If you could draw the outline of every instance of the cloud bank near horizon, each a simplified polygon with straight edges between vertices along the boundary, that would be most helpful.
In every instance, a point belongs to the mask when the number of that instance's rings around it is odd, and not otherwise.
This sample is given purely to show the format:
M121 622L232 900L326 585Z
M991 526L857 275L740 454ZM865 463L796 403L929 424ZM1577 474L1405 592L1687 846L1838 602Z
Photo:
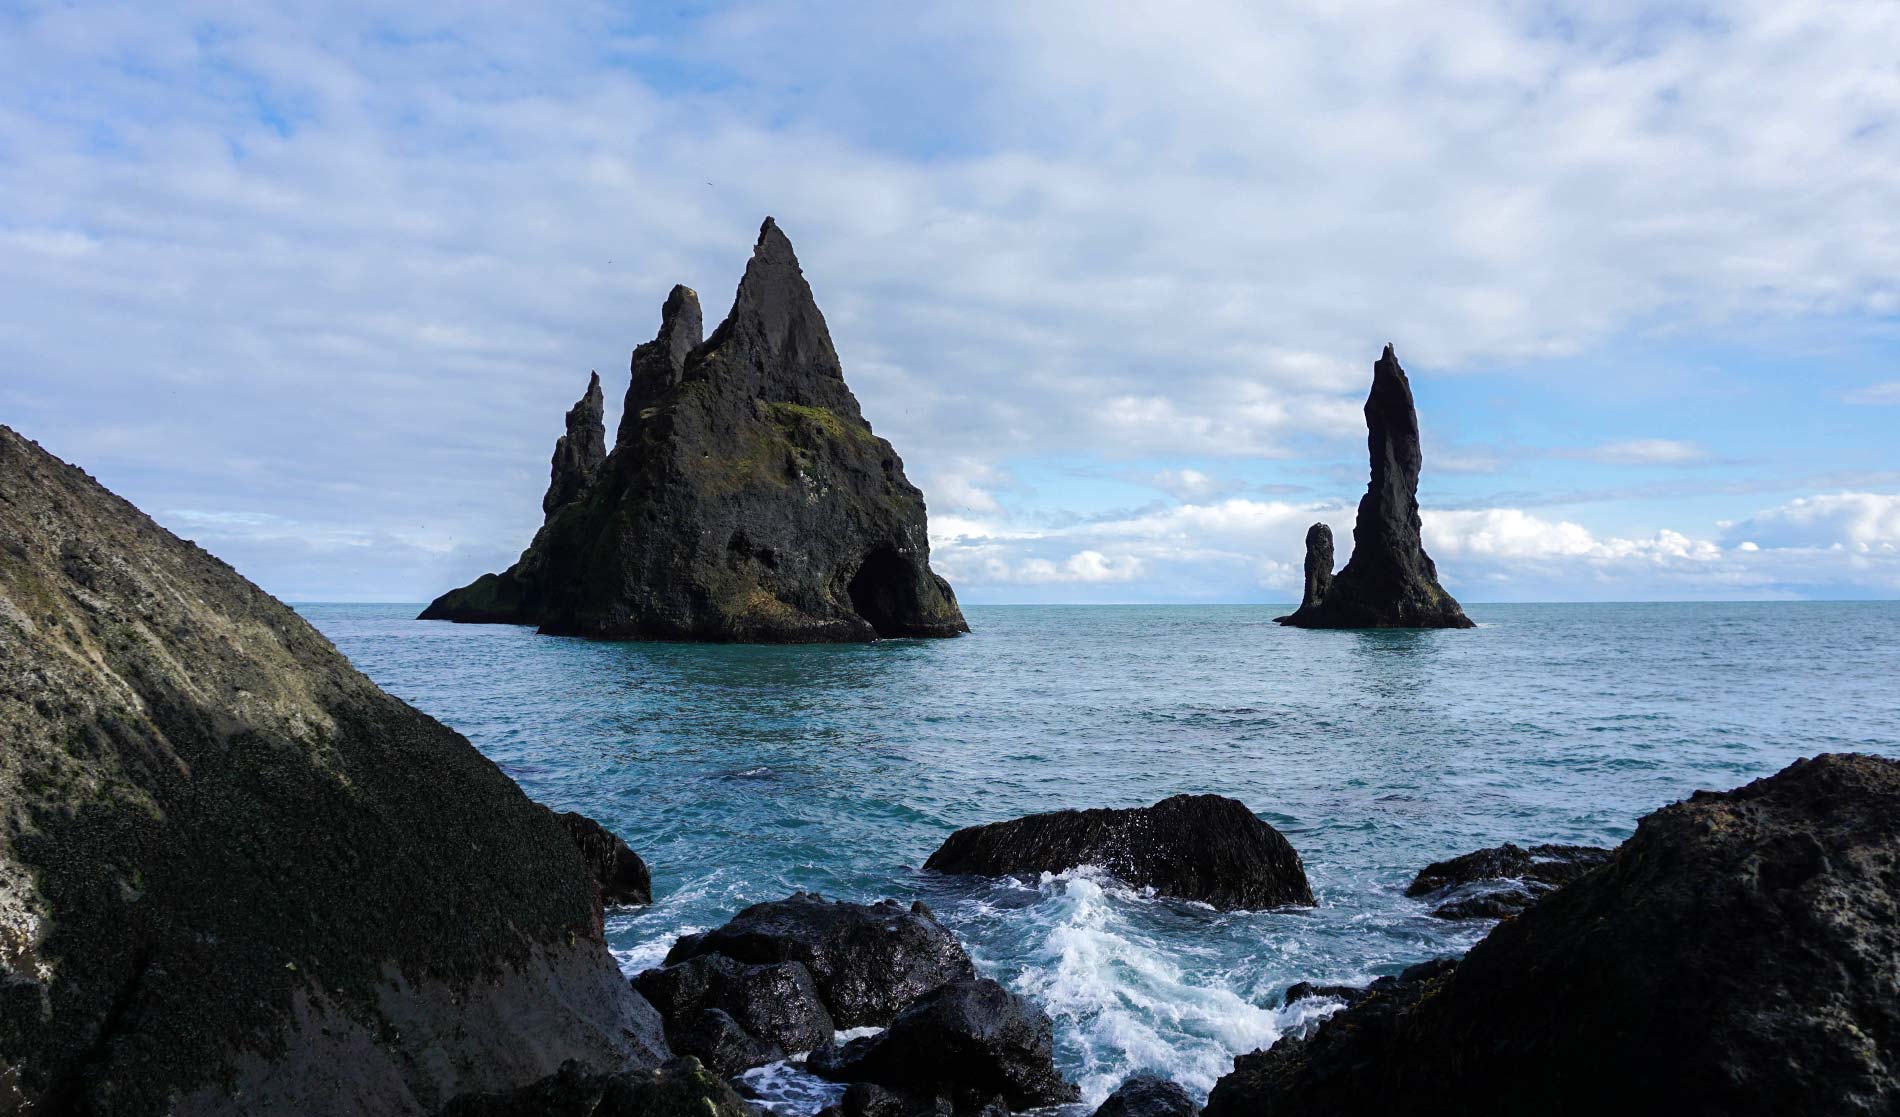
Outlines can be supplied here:
M509 561L532 533L558 418L596 367L617 397L628 348L650 335L667 287L685 281L719 308L761 215L774 212L798 245L860 398L929 495L939 563L969 600L1287 600L1307 523L1325 518L1345 544L1364 469L1359 404L1378 345L1396 339L1425 409L1427 541L1453 591L1472 599L1895 595L1900 476L1890 441L1900 317L1900 72L1890 56L1900 17L1882 2L1798 12L1760 2L1667 10L1641 4L1410 11L1390 5L1197 5L1191 18L1122 5L964 5L923 16L872 5L723 4L672 16L589 3L531 19L489 3L404 12L342 3L317 23L286 7L186 3L120 8L27 5L0 16L0 62L14 78L0 105L1 417L290 598L421 599Z

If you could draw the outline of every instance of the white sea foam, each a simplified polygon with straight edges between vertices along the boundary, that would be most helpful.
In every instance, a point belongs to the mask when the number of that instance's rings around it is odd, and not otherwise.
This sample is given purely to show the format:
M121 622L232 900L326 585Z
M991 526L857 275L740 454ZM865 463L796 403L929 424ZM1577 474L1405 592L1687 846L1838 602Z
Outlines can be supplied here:
M1201 1094L1232 1067L1233 1055L1269 1045L1297 1018L1253 1004L1226 988L1189 979L1171 957L1179 949L1143 934L1129 917L1131 908L1157 903L1151 894L1127 888L1097 868L1085 867L1043 877L1039 885L1047 898L1032 913L1042 939L1013 985L1056 1018L1059 1042L1074 1049L1080 1069L1076 1077L1085 1105L1096 1105L1130 1073L1146 1069L1170 1078Z

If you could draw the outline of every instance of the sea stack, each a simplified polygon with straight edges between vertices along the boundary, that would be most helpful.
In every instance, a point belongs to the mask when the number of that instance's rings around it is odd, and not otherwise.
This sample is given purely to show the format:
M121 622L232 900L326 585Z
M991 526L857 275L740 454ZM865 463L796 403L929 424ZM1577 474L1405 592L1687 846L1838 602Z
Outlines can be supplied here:
M1433 562L1422 546L1417 492L1422 456L1416 410L1408 380L1389 344L1374 367L1373 384L1365 405L1371 473L1369 486L1358 507L1352 557L1344 569L1329 579L1318 572L1331 567L1332 533L1321 523L1307 533L1306 582L1301 607L1293 614L1275 619L1285 625L1312 628L1473 628L1456 600L1439 585Z
M704 341L698 296L676 286L664 303L659 335L634 350L625 407L611 454L594 454L603 437L597 380L569 415L567 432L557 445L543 527L514 567L438 597L420 618L537 625L545 633L599 638L763 642L847 642L892 637L948 637L969 631L949 584L930 570L925 504L890 443L874 434L843 376L841 362L787 237L768 216L726 320Z
M454 731L377 688L295 612L31 442L0 426L0 925L0 1111L97 1114L433 1113L460 1096L517 1089L562 1071L608 1074L653 1067L669 1056L657 1012L626 984L602 937L600 890L571 831Z

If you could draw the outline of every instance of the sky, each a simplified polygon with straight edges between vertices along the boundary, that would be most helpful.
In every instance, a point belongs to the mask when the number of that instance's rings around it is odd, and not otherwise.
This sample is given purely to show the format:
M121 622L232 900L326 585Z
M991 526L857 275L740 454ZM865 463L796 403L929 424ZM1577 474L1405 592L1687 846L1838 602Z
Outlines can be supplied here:
M44 4L0 1L0 416L287 600L421 601L510 562L533 535L560 418L599 369L615 416L632 346L651 337L674 282L699 290L711 325L727 307L762 217L772 213L794 242L868 420L897 447L929 506L933 561L967 603L1295 601L1307 525L1330 522L1344 554L1367 467L1361 406L1380 347L1391 341L1411 376L1424 434L1424 537L1448 590L1468 601L1900 597L1900 4L1719 3L891 4Z

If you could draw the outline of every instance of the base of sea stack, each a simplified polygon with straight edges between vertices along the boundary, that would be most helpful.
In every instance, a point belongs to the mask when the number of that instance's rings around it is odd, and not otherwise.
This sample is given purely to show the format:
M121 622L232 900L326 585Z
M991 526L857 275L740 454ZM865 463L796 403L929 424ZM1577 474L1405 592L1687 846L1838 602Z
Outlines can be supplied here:
M1405 603L1395 606L1388 604L1382 608L1356 607L1348 602L1325 601L1317 608L1299 610L1292 614L1275 618L1276 623L1287 626L1314 629L1468 629L1476 626L1448 594L1442 603Z

